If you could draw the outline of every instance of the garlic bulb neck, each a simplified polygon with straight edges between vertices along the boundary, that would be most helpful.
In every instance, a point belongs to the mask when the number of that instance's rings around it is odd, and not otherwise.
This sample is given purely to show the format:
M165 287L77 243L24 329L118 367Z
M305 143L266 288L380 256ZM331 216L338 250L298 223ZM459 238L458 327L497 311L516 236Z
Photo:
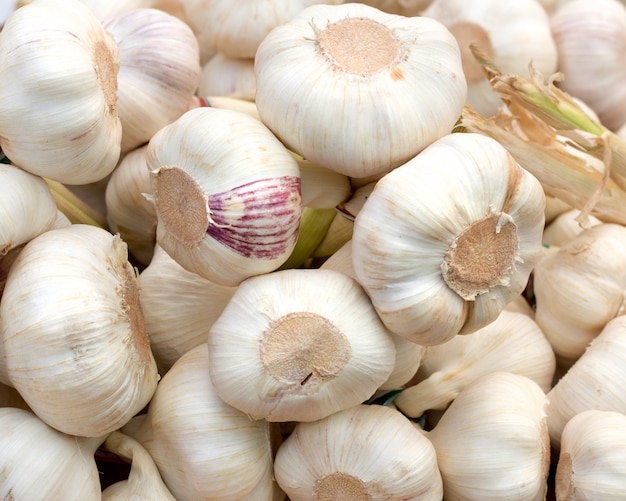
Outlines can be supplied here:
M349 499L366 501L370 501L372 497L363 481L352 475L340 472L333 472L320 479L314 493L314 499L318 501L332 501L338 499Z
M485 80L485 74L482 68L473 55L470 48L470 43L475 43L488 55L492 57L493 51L492 44L488 32L479 24L464 20L460 20L448 28L458 42L461 53L462 68L469 86L470 85Z
M344 334L326 318L311 312L292 312L273 321L265 332L261 342L261 359L264 366L275 379L288 384L297 384L305 386L311 391L324 381L337 375L346 365L351 357L350 343Z
M511 273L514 269L515 262L519 259L518 253L519 243L516 224L511 216L503 212L499 212L485 217L472 223L459 234L450 245L444 257L442 268L444 280L448 286L466 300L472 300L479 294L487 292L496 286L508 284Z
M394 67L404 56L405 51L400 41L393 31L384 25L372 19L347 17L330 24L318 33L318 42L320 51L334 66L348 73L368 77ZM394 79L402 78L401 71Z

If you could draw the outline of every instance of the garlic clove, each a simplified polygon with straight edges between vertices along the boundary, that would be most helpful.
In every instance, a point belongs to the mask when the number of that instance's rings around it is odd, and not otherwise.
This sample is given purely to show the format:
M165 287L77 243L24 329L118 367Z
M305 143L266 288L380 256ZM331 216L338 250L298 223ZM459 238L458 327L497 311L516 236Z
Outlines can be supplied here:
M247 277L275 270L288 258L296 243L301 211L300 173L297 162L290 153L262 123L244 113L225 109L203 107L189 110L181 117L155 134L148 145L147 164L151 172L152 190L157 216L157 243L184 268L222 285L234 286Z
M590 409L574 415L564 427L561 438L561 446L557 464L555 489L556 499L560 501L590 500L603 501L622 499L626 496L626 487L623 480L626 475L626 415L619 412Z
M208 336L211 380L218 394L229 404L256 419L278 422L293 421L312 421L367 400L391 374L395 357L394 343L377 316L367 296L358 283L346 275L331 270L313 269L290 269L250 278L240 284L219 318L210 327Z
M278 449L275 460L274 471L277 481L291 501L300 501L334 499L402 500L424 500L441 501L443 494L441 476L438 470L435 450L430 441L412 425L410 421L397 411L391 408L377 405L358 405L335 413L323 419L309 423L300 422Z
M261 420L252 420L244 413L228 405L218 396L210 380L208 351L206 343L190 350L181 357L161 380L145 414L134 417L121 431L139 442L152 456L167 487L178 501L195 501L199 499L209 499L217 501L230 501L236 499L247 499L261 501L271 501L279 489L272 477L273 463L269 424Z
M2 30L0 49L0 146L11 162L30 172L67 184L84 184L104 178L114 169L120 155L122 131L117 109L117 78L119 67L119 51L116 43L105 31L101 23L91 10L78 0L39 0L17 9L7 20Z
M237 288L213 283L192 272L185 270L160 247L156 246L153 258L139 276L139 284L141 291L141 302L152 351L160 374L164 375L181 356L195 346L206 343L209 328L219 316Z
M524 376L507 372L494 372L482 376L464 389L443 413L436 425L427 434L435 448L443 481L444 497L445 501L529 500L538 501L546 499L548 477L550 462L550 443L546 424L545 393L535 382Z
M121 152L128 152L148 142L156 132L179 117L187 110L189 101L195 95L200 79L199 49L196 36L184 21L159 9L139 8L103 22L104 29L109 33L119 47L120 61L118 77L117 107L122 127Z
M493 139L473 133L454 133L441 138L408 162L387 174L379 181L356 217L352 240L352 259L356 276L369 295L379 315L389 330L421 345L435 345L449 340L459 333L470 333L492 322L508 302L519 296L526 286L531 271L541 255L541 238L544 225L544 191L537 179L520 167L505 149Z
M156 233L157 217L153 201L149 200L152 190L149 169L148 171L146 157L147 144L125 154L115 169L106 184L105 194L106 216L110 231L114 233L118 233L128 246L130 254L141 264L148 265L153 257L156 241Z
M358 178L381 174L407 161L434 140L451 131L461 113L467 90L457 42L449 31L439 22L421 16L409 17L392 15L359 2L336 5L317 4L306 8L267 35L259 46L255 56L256 102L261 120L292 150L318 165Z
M131 467L128 478L110 485L102 491L102 501L138 501L142 500L151 501L177 501L165 485L152 458L146 449L134 439L118 431L114 431L106 438L104 445L107 450L125 459L131 463Z
M603 223L583 231L570 240L562 244L559 249L538 262L533 273L533 288L536 300L535 319L551 344L560 361L568 367L583 354L589 344L599 333L609 320L624 313L624 299L626 292L626 273L621 265L619 256L626 256L626 226L610 223Z
M10 269L0 303L1 333L6 371L11 384L40 418L49 425L68 434L91 437L103 435L119 428L147 404L155 390L158 378L155 362L151 352L140 302L136 273L128 261L126 247L119 237L94 226L75 224L70 226L47 231L29 242L20 252ZM37 356L33 356L33 346L37 346Z
M610 320L590 344L586 350L555 384L547 394L547 419L552 445L558 451L561 446L561 436L566 423L575 415L586 410L594 409L626 413L626 396L623 390L626 385L626 317L622 315Z
M2 481L0 483L0 498L8 500L42 500L61 499L69 501L79 501L100 499L101 491L98 470L93 454L106 437L87 438L70 436L51 428L30 411L18 408L0 407L0 467Z
M471 334L457 336L443 344L428 347L413 381L394 400L397 408L407 416L415 418L420 417L425 411L433 409L443 410L467 387L473 384L476 379L485 374L498 371L504 371L522 375L534 381L546 392L551 388L556 368L555 356L550 344L535 321L526 314L512 312L505 309L493 322Z

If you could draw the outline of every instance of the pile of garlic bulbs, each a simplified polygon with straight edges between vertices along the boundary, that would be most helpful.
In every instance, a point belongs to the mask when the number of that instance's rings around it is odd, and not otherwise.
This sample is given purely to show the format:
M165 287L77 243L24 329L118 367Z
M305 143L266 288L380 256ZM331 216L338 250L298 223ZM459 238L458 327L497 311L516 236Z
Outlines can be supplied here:
M3 22L0 38L0 432L0 498L16 500L270 500L616 500L626 498L626 306L626 275L621 264L626 242L626 125L616 71L607 77L610 93L579 70L603 71L593 54L618 55L626 32L626 5L618 0L518 1L513 8L493 0L245 2L239 11L223 0L19 0ZM588 43L575 40L582 29Z

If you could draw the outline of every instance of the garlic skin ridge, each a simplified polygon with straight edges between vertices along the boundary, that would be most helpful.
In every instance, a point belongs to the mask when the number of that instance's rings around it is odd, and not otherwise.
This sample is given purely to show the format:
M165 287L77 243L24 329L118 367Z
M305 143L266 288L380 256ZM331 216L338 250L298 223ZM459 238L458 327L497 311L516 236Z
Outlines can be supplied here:
M157 216L156 242L184 268L222 285L235 286L247 277L275 270L288 258L296 243L302 206L299 167L293 156L262 123L242 112L225 109L203 107L192 109L154 135L148 144L147 165L151 173L152 190Z
M85 184L103 179L114 169L120 157L122 130L116 103L119 50L114 40L107 34L98 18L80 0L39 0L16 10L7 20L2 30L0 49L0 148L12 162L27 171L69 185Z
M383 173L407 161L426 146L452 129L462 111L467 89L457 41L441 23L425 17L406 17L389 14L359 2L336 5L313 5L301 11L288 22L272 30L259 45L255 58L256 103L260 118L288 148L314 163L352 177L362 178Z
M536 178L517 164L511 155L495 140L475 133L452 133L438 140L408 162L385 175L377 184L355 219L352 241L352 260L356 275L370 297L381 319L392 332L425 346L443 343L458 334L468 334L493 321L508 302L519 296L525 287L531 271L541 255L545 197L542 186Z

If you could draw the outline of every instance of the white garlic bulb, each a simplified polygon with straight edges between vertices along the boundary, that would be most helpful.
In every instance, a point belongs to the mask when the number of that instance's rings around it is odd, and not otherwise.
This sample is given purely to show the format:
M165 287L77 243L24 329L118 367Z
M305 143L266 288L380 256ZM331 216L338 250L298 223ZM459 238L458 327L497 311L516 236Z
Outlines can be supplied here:
M27 242L39 234L53 227L57 217L57 207L51 192L46 183L42 178L9 164L0 163L0 258L4 256L11 250Z
M624 78L620 71L607 71L607 68L621 68L626 50L626 43L623 34L626 29L626 7L623 2L615 0L576 0L563 3L551 16L551 28L558 52L558 69L564 76L563 81L558 84L560 88L583 101L596 112L602 124L615 131L626 122L626 87L623 83Z
M237 58L229 57L221 53L217 53L203 65L198 88L198 94L201 96L229 96L253 100L255 95L255 87L254 58Z
M80 501L100 499L101 491L98 469L94 457L95 452L105 437L86 438L70 436L53 429L28 410L8 407L0 407L0 427L3 431L0 435L0 498L6 500L47 501L51 500Z
M157 243L186 269L217 283L233 286L249 276L273 271L288 258L296 242L301 212L301 188L298 164L291 154L262 123L242 112L209 107L193 108L154 135L147 146L147 165L151 172L152 190L157 216Z
M22 249L10 269L0 303L1 337L7 374L11 385L16 388L36 414L49 425L68 434L82 436L99 436L118 429L147 404L155 390L158 378L155 362L151 352L140 302L135 271L128 261L126 247L119 237L95 226L75 224L68 227L50 230L34 238Z
M367 292L385 325L393 332L422 345L433 345L445 342L460 333L469 333L492 322L508 302L519 296L526 286L530 273L541 254L541 238L544 225L544 192L538 180L519 166L505 148L489 137L471 133L454 133L441 138L408 162L385 175L378 183L356 216L352 241L352 258L356 276Z
M626 415L620 412L590 409L574 415L564 427L561 438L561 446L556 469L555 493L557 501L615 501L626 498L626 485L624 481L626 474Z
M103 22L103 26L116 42L119 48L120 62L118 77L117 110L122 124L122 135L121 146L122 152L128 152L148 142L156 132L182 115L188 108L189 102L197 90L201 72L198 43L194 33L188 25L178 18L158 9L144 8L133 10Z
M102 491L102 501L177 501L164 484L157 467L147 450L136 440L118 431L113 431L106 439L104 443L106 450L115 454L131 463L128 478L111 484Z
M315 163L353 177L364 177L381 174L407 161L434 140L450 132L462 112L467 90L458 45L451 33L440 22L424 17L406 17L389 14L359 2L337 5L318 4L308 7L266 36L257 51L255 61L257 109L262 120L292 150Z
M152 259L156 243L156 234L157 218L154 204L146 195L150 195L152 191L150 176L146 160L147 144L126 153L111 175L106 185L104 195L107 221L111 232L118 233L128 246L130 254L140 263L147 265Z
M258 46L268 33L274 28L288 21L304 8L317 3L334 4L341 3L341 0L273 0L269 2L262 0L248 0L240 5L239 9L234 9L231 0L184 0L184 11L191 25L198 34L199 42L206 50L222 54L234 58L254 58Z
M548 477L550 462L550 442L546 425L545 394L535 382L524 376L507 372L494 372L482 376L466 387L444 412L435 426L427 435L434 445L438 459L438 465L443 479L444 497L445 501L540 501L546 499Z
M244 413L226 404L216 393L209 376L208 346L204 343L190 350L181 357L161 380L145 414L138 415L122 428L121 432L137 440L152 456L167 487L178 501L196 501L201 498L218 501L246 500L253 501L272 501L278 488L272 477L273 464L269 424L262 420L252 420Z
M195 346L206 343L209 329L228 303L237 288L213 283L194 273L184 269L161 248L157 245L152 259L139 275L139 283L141 290L141 302L152 351L161 375L164 375L181 356Z
M493 322L471 334L458 336L442 344L428 347L413 382L393 400L399 410L409 417L419 417L426 411L432 409L444 410L463 390L481 376L490 372L505 371L523 375L537 383L545 393L551 388L556 368L555 356L551 346L535 321L526 314L512 312L505 309Z
M583 231L538 262L533 273L533 288L536 300L535 319L551 344L560 361L569 366L582 355L593 338L598 335L609 320L626 312L624 305L626 294L626 271L621 264L621 260L626 258L626 227L612 223L603 223Z
M7 20L0 35L0 148L13 163L30 172L67 184L84 184L104 178L114 169L120 155L122 131L117 109L117 78L119 67L119 51L116 43L106 32L97 17L79 0L39 0L17 9Z
M210 328L208 337L211 378L217 392L226 402L256 419L266 419L270 421L312 421L368 400L392 373L395 356L394 343L377 316L367 296L358 283L348 276L332 270L314 269L289 269L250 278L240 284L222 313Z
M577 221L578 216L580 215L581 211L577 209L569 209L555 217L555 219L546 225L543 233L542 244L552 246L559 246L573 238L584 230L583 226ZM594 216L589 215L587 220L588 226L594 226L602 223L602 221Z
M297 423L293 431L279 447L276 456L274 470L277 481L291 501L314 501L346 499L362 499L382 501L419 500L441 501L443 495L442 482L433 445L407 418L393 408L376 405L357 405L311 423Z
M552 446L558 451L560 447L561 436L566 423L577 414L586 410L594 409L626 413L626 395L624 391L626 384L626 316L622 315L609 321L581 356L557 382L547 394L547 418Z
M503 2L499 0L434 0L420 15L435 19L442 23L453 33L459 44L462 56L464 73L468 83L467 103L483 116L495 115L502 104L500 97L492 89L483 69L474 57L470 49L470 43L476 43L484 51L503 73L526 74L529 63L543 74L550 75L557 71L557 49L551 33L549 16L538 0L518 0L514 2Z

